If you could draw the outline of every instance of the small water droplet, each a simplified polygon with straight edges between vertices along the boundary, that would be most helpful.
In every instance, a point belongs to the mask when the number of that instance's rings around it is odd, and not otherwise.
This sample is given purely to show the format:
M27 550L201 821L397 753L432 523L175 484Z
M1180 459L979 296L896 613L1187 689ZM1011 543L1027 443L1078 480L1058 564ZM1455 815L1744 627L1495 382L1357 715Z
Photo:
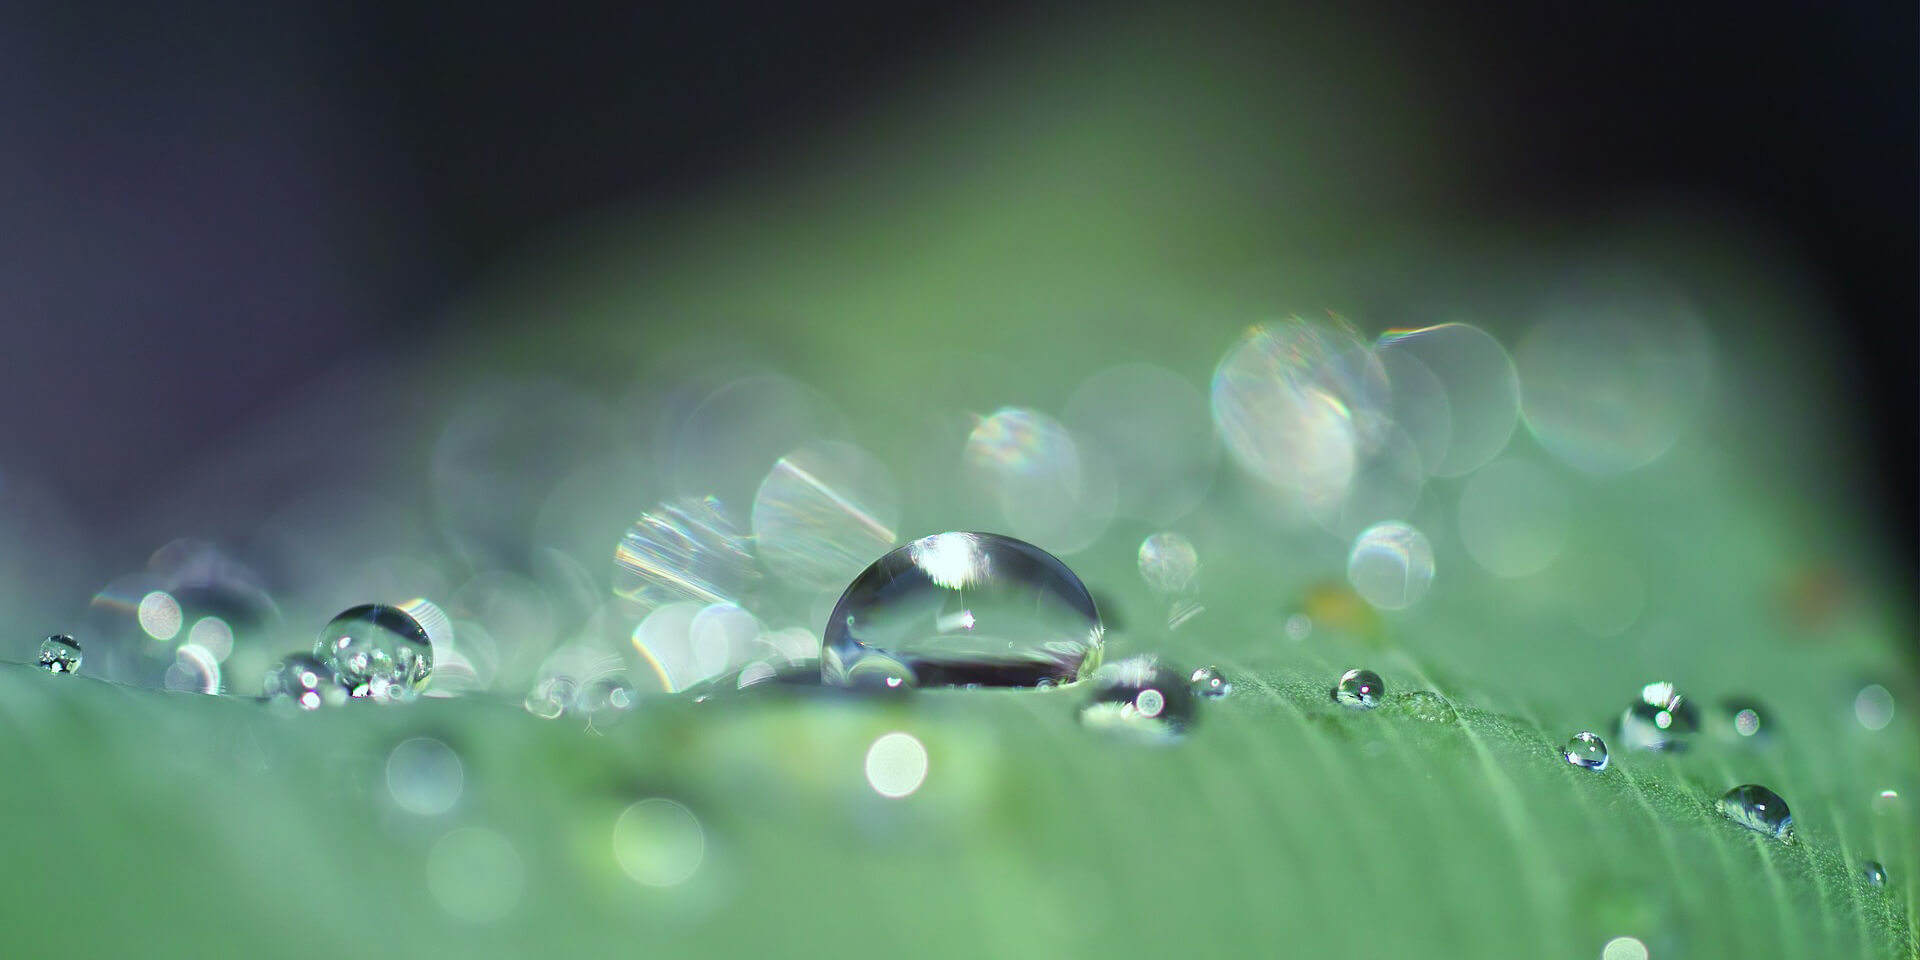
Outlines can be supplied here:
M1444 698L1437 694L1429 691L1411 691L1390 702L1401 712L1415 720L1432 723L1455 723L1458 719L1458 714L1451 704Z
M1305 613L1295 613L1288 616L1284 624L1284 630L1289 639L1296 641L1303 641L1312 634L1314 627L1312 618Z
M1618 723L1619 742L1633 749L1660 750L1677 750L1684 747L1686 737L1700 729L1698 709L1670 683L1662 681L1648 684L1642 688L1640 699L1623 711Z
M1191 674L1190 683L1193 694L1207 698L1223 698L1232 692L1234 686L1213 666L1206 666L1197 669Z
M1599 736L1591 732L1580 732L1569 740L1563 751L1563 756L1569 764L1597 772L1605 770L1609 762L1609 754L1605 743Z
M79 644L73 637L66 635L53 635L46 638L40 646L38 662L41 667L50 673L61 674L70 674L77 673L82 665L83 655Z
M564 675L550 675L539 680L530 691L524 701L524 707L530 713L543 719L556 719L575 708L579 697L579 685L574 678Z
M879 558L856 578L838 601L822 643L822 682L849 686L863 660L880 655L907 667L912 681L923 686L1032 686L1042 678L1061 682L1083 678L1099 665L1103 630L1095 605L1080 580L1058 559L1033 545L1004 536L982 533L946 533L918 539Z
M1895 704L1891 693L1881 684L1870 684L1859 691L1854 700L1854 709L1857 721L1867 730L1876 731L1883 729L1891 723L1895 710Z
M1730 789L1719 802L1723 814L1738 824L1771 837L1790 840L1792 836L1792 815L1785 801L1772 791L1763 786L1748 784Z
M295 653L283 659L269 669L263 682L263 693L270 701L286 699L302 710L316 710L323 706L341 703L346 699L347 692L337 681L331 668L318 658L304 653Z
M426 683L433 670L433 653L429 635L413 617L398 607L384 604L364 604L342 612L326 625L316 642L313 655L329 665L353 698L382 699L409 699Z
M1372 709L1378 706L1385 692L1385 686L1378 674L1366 669L1352 669L1343 674L1331 692L1332 699L1343 706L1356 709Z
M1157 657L1145 654L1100 667L1090 679L1091 694L1080 710L1081 721L1090 727L1127 732L1152 740L1176 739L1194 720L1195 702L1187 676L1162 663Z
M1886 874L1883 866L1877 861L1868 860L1862 862L1861 869L1862 878L1870 885L1878 887L1886 884Z
M1762 743L1769 739L1772 732L1773 714L1755 700L1744 698L1731 698L1720 702L1715 724L1715 733L1723 738L1744 743Z

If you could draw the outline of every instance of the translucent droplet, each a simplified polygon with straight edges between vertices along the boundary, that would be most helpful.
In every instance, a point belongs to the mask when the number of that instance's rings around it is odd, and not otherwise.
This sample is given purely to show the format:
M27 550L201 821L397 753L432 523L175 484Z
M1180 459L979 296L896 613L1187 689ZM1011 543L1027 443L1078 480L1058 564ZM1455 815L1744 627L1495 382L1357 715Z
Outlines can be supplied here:
M1137 556L1140 573L1150 588L1163 596L1184 593L1194 588L1197 580L1199 559L1196 550L1187 538L1175 532L1160 532L1147 537L1141 544Z
M1189 682L1194 694L1207 698L1223 698L1232 692L1234 686L1213 666L1204 666L1193 671Z
M41 667L51 673L62 674L72 674L78 672L82 664L83 656L79 644L73 637L66 635L52 635L43 640L39 652L38 662Z
M621 676L610 676L598 679L589 684L579 697L579 707L591 722L605 722L630 712L639 702L634 686Z
M1455 723L1458 719L1457 711L1446 699L1435 693L1428 691L1412 691L1391 702L1402 713L1418 721L1433 723Z
M1331 692L1332 699L1343 706L1356 709L1372 709L1378 706L1385 692L1385 686L1379 675L1370 670L1355 668L1343 674Z
M523 705L528 712L543 719L556 719L575 708L579 695L579 684L574 678L564 675L551 675L541 679L535 684L526 697Z
M825 684L849 685L860 662L878 653L908 668L917 683L924 686L994 685L1031 687L1042 678L1063 682L1082 678L1099 665L1103 631L1093 600L1079 579L1058 559L1031 544L1000 535L980 533L947 533L922 538L886 554L861 573L846 590L831 613L823 640L821 671Z
M295 653L278 662L267 672L263 684L263 694L270 700L286 699L302 710L316 710L323 706L338 704L346 699L346 691L336 680L332 670L319 658L305 653Z
M450 747L437 739L422 737L407 740L396 746L389 755L386 767L386 778L389 792L396 804L407 812L423 816L436 816L451 810L461 795L464 784L464 768L459 755Z
M1155 656L1143 655L1106 665L1095 671L1089 682L1091 689L1087 702L1080 709L1082 723L1094 728L1119 731L1156 740L1172 739L1184 732L1194 719L1195 701L1188 677L1164 664Z
M1619 936L1611 939L1603 946L1601 960L1649 960L1650 955L1647 947L1641 940L1630 936Z
M1370 527L1355 539L1348 561L1348 579L1355 592L1376 609L1403 610L1419 601L1430 588L1434 574L1434 556L1430 543L1420 531L1401 521L1390 521Z
M1631 749L1672 750L1683 748L1686 737L1699 729L1698 711L1692 702L1681 695L1670 682L1657 682L1643 686L1640 699L1623 711L1618 724L1619 741Z
M1609 762L1609 755L1605 742L1597 735L1590 732L1581 732L1569 740L1563 751L1563 756L1569 764L1598 772L1606 769Z
M747 538L740 534L717 498L686 498L662 504L641 516L622 538L615 552L614 592L643 614L673 602L690 601L704 604L741 602L761 579Z
M1869 885L1878 887L1886 885L1886 874L1883 865L1876 861L1868 860L1861 863L1861 876Z
M1305 613L1293 613L1286 618L1283 629L1289 639L1296 641L1303 641L1313 633L1313 619Z
M1774 838L1792 839L1792 815L1785 801L1772 791L1763 786L1748 784L1730 789L1719 802L1723 814L1740 825Z
M1891 694L1883 685L1871 684L1859 690L1854 702L1854 709L1857 721L1867 730L1876 731L1883 729L1891 723L1895 710L1895 704Z
M382 604L366 604L344 611L327 624L315 644L314 655L327 663L353 698L409 698L428 682L433 666L431 639L418 622L398 607Z
M1494 458L1506 445L1519 419L1519 381L1510 358L1495 338L1475 327L1464 323L1447 323L1411 331L1391 331L1378 339L1377 349L1385 364L1393 364L1400 355L1419 362L1438 383L1447 400L1449 417L1444 456L1425 458L1427 471L1436 476L1459 476L1472 472Z

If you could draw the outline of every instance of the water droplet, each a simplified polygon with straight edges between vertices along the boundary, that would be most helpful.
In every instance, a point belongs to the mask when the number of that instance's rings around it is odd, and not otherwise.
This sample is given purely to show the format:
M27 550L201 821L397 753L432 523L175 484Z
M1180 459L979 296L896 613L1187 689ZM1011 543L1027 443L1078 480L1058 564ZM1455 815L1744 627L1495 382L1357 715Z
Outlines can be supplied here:
M1785 801L1772 791L1762 786L1747 784L1730 789L1719 802L1723 814L1735 822L1752 830L1780 839L1792 839L1792 815Z
M426 683L433 669L432 647L428 633L412 617L398 607L382 604L366 604L344 611L326 625L316 643L313 655L325 661L354 698L401 699L410 697Z
M634 686L621 676L609 676L593 681L579 696L579 706L591 722L608 722L631 711L637 705L638 699Z
M1653 750L1676 750L1684 747L1684 738L1699 729L1698 709L1668 682L1657 682L1643 686L1640 699L1623 711L1618 724L1619 741L1630 748Z
M1854 709L1857 721L1867 730L1876 731L1883 729L1890 724L1894 715L1895 705L1891 694L1883 685L1871 684L1859 690L1854 702Z
M1172 595L1188 592L1195 587L1198 571L1198 558L1196 550L1187 538L1175 532L1159 532L1148 537L1141 543L1138 553L1138 564L1141 575L1151 589L1162 595Z
M1311 617L1303 613L1293 613L1287 617L1284 623L1284 630L1289 639L1296 641L1303 641L1312 634L1314 625Z
M343 702L347 691L337 682L331 669L319 658L303 653L295 653L278 662L267 672L263 684L263 693L270 700L287 699L302 710L316 710L323 706Z
M575 708L579 695L579 685L574 678L564 675L550 675L539 680L524 699L524 707L530 713L543 719L556 719Z
M1563 751L1564 758L1569 764L1597 772L1605 770L1609 762L1609 754L1605 743L1599 736L1591 732L1581 732L1569 740Z
M1082 722L1090 727L1126 732L1153 740L1170 740L1182 734L1194 719L1195 703L1188 678L1151 655L1142 655L1099 667L1090 679L1091 693L1079 712Z
M1194 694L1207 698L1224 698L1232 692L1234 686L1213 666L1206 666L1196 669L1191 675L1190 684Z
M1063 682L1081 678L1099 665L1103 631L1094 603L1079 579L1058 559L1031 544L1000 535L981 533L945 533L916 540L879 558L851 583L831 613L823 640L822 679L828 684L849 685L861 661L880 654L906 667L915 683L927 686L995 685L1032 687L1040 678Z
M671 603L686 601L707 604L741 602L761 579L746 537L742 536L715 497L683 499L665 503L642 515L624 535L615 552L614 593L644 614Z
M63 674L77 673L82 665L83 656L79 644L73 637L66 635L53 635L46 638L40 646L38 662L41 667L50 673Z
M1603 947L1601 960L1649 960L1650 955L1647 947L1641 940L1630 936L1621 936L1610 939Z
M1378 706L1385 691L1384 684L1378 674L1366 669L1352 669L1343 674L1331 692L1332 699L1343 706L1356 709L1372 709Z
M1435 693L1428 691L1412 691L1390 702L1401 712L1415 720L1432 723L1455 723L1458 719L1458 713L1446 699Z
M1861 863L1861 877L1870 885L1878 887L1886 884L1886 875L1884 867L1877 861L1868 860Z
M1403 610L1419 601L1430 588L1434 575L1434 555L1429 541L1418 529L1399 521L1390 521L1370 527L1355 539L1348 561L1348 579L1355 592L1374 608L1385 610Z
M1713 732L1723 739L1752 744L1766 741L1772 733L1773 714L1755 700L1742 698L1734 698L1721 701L1715 719Z
M915 792L926 779L929 763L927 751L918 739L905 732L892 732L882 736L873 743L866 756L865 769L867 780L874 791L884 797L895 799L903 798Z

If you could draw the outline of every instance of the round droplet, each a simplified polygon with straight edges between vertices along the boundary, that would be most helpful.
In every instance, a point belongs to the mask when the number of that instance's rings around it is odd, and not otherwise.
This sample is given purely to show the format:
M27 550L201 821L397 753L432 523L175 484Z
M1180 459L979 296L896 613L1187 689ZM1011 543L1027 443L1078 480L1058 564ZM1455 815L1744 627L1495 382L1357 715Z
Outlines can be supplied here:
M1730 789L1720 801L1720 809L1725 816L1748 829L1779 839L1790 839L1792 835L1792 815L1785 801L1772 791L1763 786L1748 784Z
M1191 674L1190 685L1193 693L1204 698L1223 698L1232 692L1234 686L1213 666L1206 666L1197 669Z
M575 708L579 697L579 684L574 678L564 675L549 675L538 680L524 700L524 707L530 713L543 719L556 719Z
M1556 478L1544 468L1524 459L1507 458L1486 466L1473 476L1461 491L1458 506L1458 522L1462 544L1471 558L1487 571L1501 577L1519 577L1541 572L1560 554L1568 538L1572 515L1571 502Z
M1388 365L1400 354L1417 361L1437 380L1447 400L1448 430L1444 456L1426 459L1426 469L1434 476L1460 476L1476 470L1494 458L1507 444L1519 419L1519 381L1510 358L1496 339L1476 327L1461 323L1448 323L1411 331L1392 331L1379 337L1376 348Z
M1188 677L1164 664L1156 656L1142 655L1106 665L1095 671L1089 682L1091 689L1088 699L1080 710L1081 721L1090 727L1127 733L1153 740L1176 739L1194 720L1195 702Z
M1569 740L1562 754L1569 764L1598 772L1606 769L1609 762L1609 755L1605 742L1597 735L1590 732L1581 732Z
M1289 639L1295 641L1303 641L1311 635L1314 627L1312 617L1304 613L1291 613L1284 622L1283 629Z
M1870 885L1878 887L1886 885L1886 874L1883 865L1876 861L1868 860L1861 863L1861 875L1863 880Z
M894 547L899 508L897 491L890 472L865 451L846 443L822 441L790 452L780 458L762 482L752 504L751 524L758 556L775 577L799 587L816 590L841 587L876 555Z
M328 623L315 643L314 655L326 662L352 697L381 699L410 697L425 685L433 670L431 638L418 622L398 607L382 604L368 604L346 610Z
M1895 705L1892 695L1883 685L1871 684L1859 690L1854 702L1854 710L1857 721L1867 730L1876 731L1883 729L1891 723L1895 710Z
M1618 726L1619 741L1632 749L1675 750L1683 747L1686 737L1700 729L1698 710L1691 701L1681 695L1670 682L1655 682L1643 687L1640 698L1622 713Z
M1137 557L1141 575L1151 589L1162 595L1171 595L1189 592L1196 584L1199 564L1197 552L1190 541L1182 535L1172 532L1161 532L1149 536L1141 543Z
M77 673L82 665L83 656L79 644L73 637L66 635L52 635L43 640L40 646L38 662L41 667L50 673L63 674Z
M309 654L295 653L278 662L267 672L263 684L263 695L270 700L288 700L300 709L311 710L344 701L347 691L335 680L332 670L322 660Z
M877 653L905 666L921 686L1034 686L1041 678L1063 682L1082 678L1099 665L1103 630L1094 602L1079 579L1055 557L1029 543L990 533L944 533L916 540L881 557L858 576L842 595L830 616L823 640L821 668L823 683L849 686L860 662Z
M1390 521L1370 527L1355 539L1348 561L1348 579L1355 592L1371 606L1384 610L1403 610L1419 601L1431 586L1435 569L1433 550L1426 537L1417 529L1401 521Z
M1379 675L1370 670L1356 668L1349 670L1341 676L1331 693L1332 699L1343 706L1355 709L1373 709L1379 705L1385 692L1384 684Z

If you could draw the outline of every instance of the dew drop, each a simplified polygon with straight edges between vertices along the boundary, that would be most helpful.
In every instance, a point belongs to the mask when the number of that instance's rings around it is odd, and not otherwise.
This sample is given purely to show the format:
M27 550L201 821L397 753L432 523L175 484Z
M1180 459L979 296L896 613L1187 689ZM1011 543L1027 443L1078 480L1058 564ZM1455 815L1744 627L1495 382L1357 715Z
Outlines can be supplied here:
M1376 672L1364 669L1351 669L1342 675L1331 693L1332 699L1343 706L1355 709L1372 709L1378 706L1385 691L1384 683Z
M1720 808L1723 814L1735 822L1754 831L1779 839L1792 839L1792 815L1785 801L1772 791L1762 786L1747 784L1730 789L1720 800Z
M347 691L337 682L331 669L320 659L309 654L295 653L278 662L267 672L263 684L263 693L269 701L287 700L302 710L315 710L327 705L335 705L345 700Z
M1431 723L1455 723L1458 719L1458 713L1447 700L1438 694L1428 691L1412 691L1390 702L1401 712L1415 720Z
M1599 736L1591 732L1581 732L1569 740L1563 751L1564 759L1572 765L1597 772L1605 770L1609 763L1609 756L1606 744Z
M1869 885L1878 887L1886 885L1886 875L1884 867L1877 861L1868 860L1861 863L1861 876Z
M428 634L414 618L398 607L382 604L367 604L347 609L328 623L315 643L314 656L324 661L354 698L408 699L426 683L433 670L432 644Z
M1700 729L1698 711L1692 702L1679 693L1672 684L1664 681L1649 684L1642 688L1640 699L1623 711L1618 723L1619 741L1630 748L1650 750L1678 750L1684 747L1686 737Z
M66 635L53 635L46 638L40 646L38 664L49 673L62 674L70 674L77 673L82 665L83 655L79 644L73 637Z
M1175 739L1185 731L1194 719L1195 701L1188 678L1151 655L1142 655L1106 665L1096 670L1090 679L1091 693L1079 712L1082 723L1093 728L1120 732L1158 741Z
M1201 697L1217 699L1227 697L1232 691L1234 686L1213 666L1207 666L1196 669L1191 675L1190 685L1194 694Z
M910 680L921 686L1034 686L1041 678L1064 682L1086 677L1100 662L1103 630L1095 605L1081 581L1059 559L1031 544L1001 535L982 533L943 533L914 541L879 558L851 583L831 613L823 640L821 675L827 685L852 685L862 662L877 655L905 667Z

